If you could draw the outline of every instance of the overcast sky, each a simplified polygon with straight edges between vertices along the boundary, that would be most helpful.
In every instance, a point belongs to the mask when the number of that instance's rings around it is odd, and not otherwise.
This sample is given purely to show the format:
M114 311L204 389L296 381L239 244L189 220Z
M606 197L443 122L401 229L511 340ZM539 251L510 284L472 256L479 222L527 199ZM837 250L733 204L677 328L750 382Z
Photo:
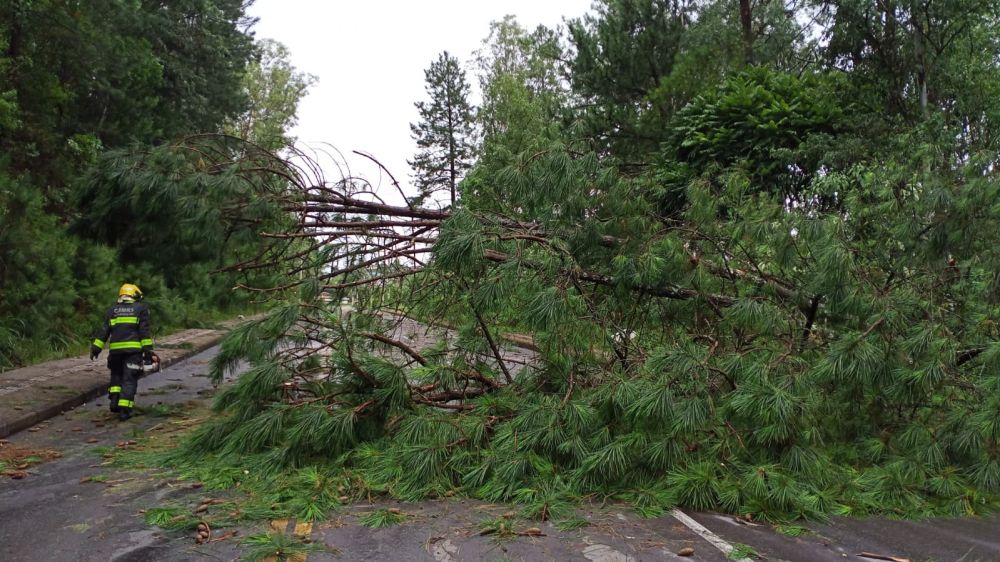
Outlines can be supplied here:
M257 0L249 12L260 19L255 29L257 37L277 40L289 48L293 65L319 78L299 107L299 125L292 133L306 146L321 149L326 142L345 154L355 150L367 151L380 160L403 185L409 186L411 170L406 162L417 149L410 137L409 124L418 118L413 103L425 99L424 70L445 49L466 63L488 33L490 23L512 13L528 30L540 24L555 28L565 18L578 18L589 9L591 0ZM377 181L376 170L352 159L352 173ZM335 179L337 171L327 170L328 179ZM387 182L382 189L392 190Z

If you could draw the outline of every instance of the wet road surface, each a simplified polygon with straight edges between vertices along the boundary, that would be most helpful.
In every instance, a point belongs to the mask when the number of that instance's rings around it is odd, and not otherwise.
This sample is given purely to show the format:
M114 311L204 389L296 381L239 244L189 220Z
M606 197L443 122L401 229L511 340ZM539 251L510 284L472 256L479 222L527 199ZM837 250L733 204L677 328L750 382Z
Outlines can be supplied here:
M107 409L107 399L102 397L8 438L11 445L55 450L64 455L59 459L29 468L27 477L19 480L0 479L0 561L13 562L200 560L207 559L190 548L193 544L188 537L173 537L145 524L140 509L156 506L177 494L190 493L189 484L162 479L154 472L118 471L102 466L101 450L126 442L168 418L151 414L139 415L126 422L118 422ZM212 388L207 376L209 362L217 347L139 381L138 408L153 411L202 398ZM224 559L231 560L237 557L234 544Z
M142 511L172 501L189 499L192 506L205 496L189 482L177 481L154 470L120 470L102 465L101 451L126 443L144 432L162 431L166 425L198 422L162 415L183 405L206 404L213 391L207 376L208 364L217 347L142 380L137 403L148 412L121 424L112 418L102 398L10 437L10 445L60 451L62 458L28 468L25 479L0 479L0 562L24 562L237 560L245 550L236 539L196 545L190 533L162 530L145 524ZM561 530L552 524L518 520L514 528L523 531L537 525L535 536L500 537L481 533L481 522L502 516L510 507L455 499L404 504L391 502L348 506L328 520L310 525L288 521L271 522L272 528L291 534L298 532L331 551L311 553L294 560L436 561L451 562L478 560L565 560L622 562L685 560L720 562L728 559L715 545L674 516L643 520L622 506L581 506L579 514L589 525L575 530ZM837 518L826 524L801 524L810 530L798 537L787 537L768 525L749 525L729 516L706 513L688 513L725 545L748 545L768 560L808 561L861 561L860 552L888 555L917 562L1000 562L1000 519L941 519L915 522ZM373 510L394 506L407 516L405 523L380 530L361 525L357 519ZM269 529L267 523L237 529L239 538ZM691 556L678 556L685 548L693 549Z

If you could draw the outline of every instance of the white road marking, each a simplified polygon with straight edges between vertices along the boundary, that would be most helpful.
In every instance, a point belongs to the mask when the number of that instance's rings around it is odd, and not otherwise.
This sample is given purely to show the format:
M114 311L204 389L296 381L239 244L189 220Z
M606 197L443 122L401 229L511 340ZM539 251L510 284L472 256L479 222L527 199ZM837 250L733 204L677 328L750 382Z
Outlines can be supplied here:
M582 553L584 557L593 562L636 562L634 558L617 551L606 545L600 544L594 544L584 549Z
M460 549L448 539L442 541L431 544L429 550L431 554L437 562L457 562L457 556Z
M686 514L678 509L673 509L670 513L676 519L721 551L728 557L734 549L733 546ZM753 562L750 558L740 558L735 562Z

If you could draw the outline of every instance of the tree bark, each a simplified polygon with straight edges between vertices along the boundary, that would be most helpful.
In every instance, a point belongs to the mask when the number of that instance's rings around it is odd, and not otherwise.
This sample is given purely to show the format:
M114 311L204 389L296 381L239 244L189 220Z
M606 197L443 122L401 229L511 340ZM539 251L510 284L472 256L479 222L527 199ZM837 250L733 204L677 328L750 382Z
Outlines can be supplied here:
M911 18L910 22L917 68L917 87L919 94L919 100L922 116L926 118L928 111L928 92L927 77L926 46L924 32L919 22L914 14L911 14Z
M745 65L750 66L754 64L753 44L754 40L752 25L752 14L750 0L739 0L739 6L742 31L742 39Z

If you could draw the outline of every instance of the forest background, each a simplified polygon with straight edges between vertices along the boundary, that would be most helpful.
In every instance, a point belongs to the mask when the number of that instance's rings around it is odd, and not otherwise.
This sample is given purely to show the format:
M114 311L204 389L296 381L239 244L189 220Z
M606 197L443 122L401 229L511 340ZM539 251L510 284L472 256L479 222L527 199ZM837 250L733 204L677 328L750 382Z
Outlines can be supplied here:
M0 5L0 370L84 349L89 335L124 281L136 283L150 295L157 332L201 325L248 306L249 298L233 291L236 281L232 275L211 273L229 258L251 250L256 242L218 220L217 212L225 196L206 186L162 174L133 181L100 173L123 154L141 154L150 147L205 133L230 133L276 150L292 141L286 134L296 122L296 107L313 78L292 68L287 51L278 43L254 39L247 3L240 0L186 0L166 2L42 1L8 0Z

